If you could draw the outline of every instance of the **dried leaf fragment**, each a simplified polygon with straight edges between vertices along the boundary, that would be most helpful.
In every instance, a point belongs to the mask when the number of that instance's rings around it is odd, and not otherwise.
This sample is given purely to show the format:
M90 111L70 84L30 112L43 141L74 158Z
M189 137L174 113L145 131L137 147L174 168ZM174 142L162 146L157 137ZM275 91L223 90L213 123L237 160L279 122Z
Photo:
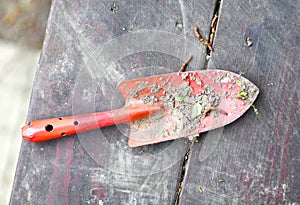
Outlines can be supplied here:
M191 115L192 119L193 119L201 115L202 107L203 106L199 103L195 103L192 108L192 117Z

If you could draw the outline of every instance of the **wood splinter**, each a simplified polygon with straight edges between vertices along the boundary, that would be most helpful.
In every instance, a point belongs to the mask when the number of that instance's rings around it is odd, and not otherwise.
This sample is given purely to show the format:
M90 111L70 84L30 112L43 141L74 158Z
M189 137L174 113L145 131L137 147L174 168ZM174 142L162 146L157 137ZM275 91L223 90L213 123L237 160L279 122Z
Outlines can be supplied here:
M193 56L191 55L184 63L184 65L183 63L179 71L180 72L184 72L186 68L186 67L192 59Z

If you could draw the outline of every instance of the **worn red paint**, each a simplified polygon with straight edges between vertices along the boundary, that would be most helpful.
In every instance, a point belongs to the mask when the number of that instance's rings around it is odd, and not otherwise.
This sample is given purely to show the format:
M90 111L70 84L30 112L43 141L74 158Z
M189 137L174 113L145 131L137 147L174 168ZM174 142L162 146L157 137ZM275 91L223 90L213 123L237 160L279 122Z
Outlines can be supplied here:
M126 123L140 119L149 115L162 109L162 106L158 104L154 105L149 105L143 104L141 105L134 105L111 111L101 112L96 113L73 116L53 118L49 119L38 120L34 120L30 122L22 128L22 137L26 140L32 142L40 142L54 139L86 131L117 124Z

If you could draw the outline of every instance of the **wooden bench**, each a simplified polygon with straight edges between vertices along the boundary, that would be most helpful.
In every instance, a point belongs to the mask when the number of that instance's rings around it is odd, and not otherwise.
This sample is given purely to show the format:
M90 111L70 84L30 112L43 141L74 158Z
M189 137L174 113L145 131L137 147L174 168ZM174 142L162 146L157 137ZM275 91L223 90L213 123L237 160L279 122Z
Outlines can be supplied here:
M199 139L191 142L187 138L139 148L128 148L126 134L129 128L125 126L116 126L42 143L30 143L23 140L11 198L11 204L195 204L290 204L299 203L299 145L299 87L300 82L299 69L299 48L297 22L298 18L297 5L281 0L271 3L264 3L256 0L249 2L233 0L222 0L220 6L210 0L196 1L101 1L92 0L88 1L55 0L52 4L44 45L36 75L27 120L55 117L105 110L123 104L115 87L118 81L130 78L178 71L182 63L192 54L193 58L187 70L220 68L242 74L260 88L260 94L255 104L260 113L256 115L251 109L235 122L223 128L205 133L200 135ZM204 39L208 39L211 32L211 21L218 12L217 30L215 34L212 53L195 36L193 27L197 26Z

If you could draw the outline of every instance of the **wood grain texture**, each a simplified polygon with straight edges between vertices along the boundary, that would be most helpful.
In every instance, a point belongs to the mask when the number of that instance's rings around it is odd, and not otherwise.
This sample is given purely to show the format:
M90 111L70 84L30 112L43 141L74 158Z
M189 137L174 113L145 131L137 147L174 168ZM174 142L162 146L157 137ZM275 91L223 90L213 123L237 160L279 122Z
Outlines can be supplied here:
M214 45L214 51L208 65L210 69L221 68L239 73L240 72L260 88L260 95L255 103L260 115L256 115L251 109L238 120L225 128L206 133L200 139L199 143L194 143L191 148L191 152L187 174L184 183L180 204L299 204L299 147L300 143L299 132L300 123L299 98L300 71L299 60L299 28L298 24L299 8L296 2L288 1L276 1L266 2L258 0L252 1L245 1L223 0L221 5L218 25ZM252 47L247 46L245 41L248 36L253 42Z
M119 106L123 103L116 89L116 85L119 81L131 78L178 71L181 65L190 55L195 55L189 69L201 69L205 63L205 55L206 48L195 39L192 29L193 25L201 25L200 33L208 37L210 20L213 12L214 2L208 1L164 1L160 2L144 1L132 1L116 2L115 6L113 1L67 1L55 0L52 4L45 41L35 79L27 120L64 116L88 112L100 111ZM102 203L107 204L170 204L174 203L181 166L186 147L186 139L135 149L129 148L126 144L126 133L129 128L125 127L112 127L67 138L38 144L23 142L21 150L10 204L98 204ZM114 5L114 12L110 11Z

